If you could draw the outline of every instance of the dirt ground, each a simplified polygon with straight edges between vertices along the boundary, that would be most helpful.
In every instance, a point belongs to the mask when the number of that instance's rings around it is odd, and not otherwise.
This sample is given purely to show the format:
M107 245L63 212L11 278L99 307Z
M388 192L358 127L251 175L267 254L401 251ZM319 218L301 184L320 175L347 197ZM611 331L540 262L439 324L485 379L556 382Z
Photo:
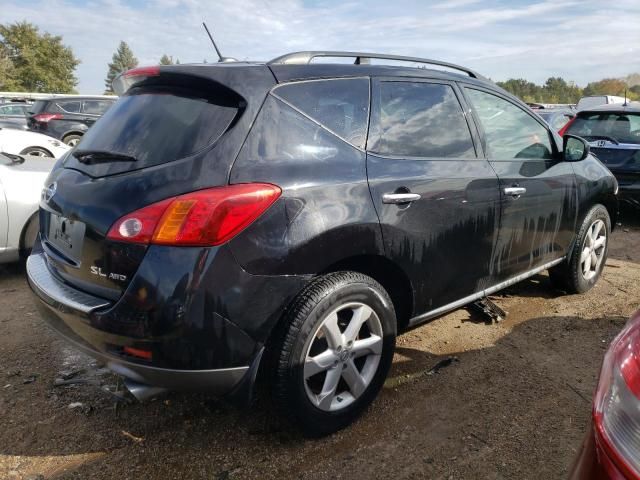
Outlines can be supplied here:
M640 213L628 212L612 238L609 258L603 278L589 294L563 297L549 288L547 275L540 275L502 292L494 301L509 313L505 322L490 324L462 309L401 336L390 377L377 401L356 425L327 438L312 441L279 426L263 405L243 412L203 395L174 393L147 403L115 406L115 401L99 387L116 381L86 357L77 354L51 333L37 316L24 277L24 265L0 267L0 479L152 479L321 478L548 479L565 478L590 418L590 402L604 350L632 312L640 307ZM68 377L77 372L76 377L87 383L54 387L56 379ZM450 357L457 357L437 373L430 371L435 364Z

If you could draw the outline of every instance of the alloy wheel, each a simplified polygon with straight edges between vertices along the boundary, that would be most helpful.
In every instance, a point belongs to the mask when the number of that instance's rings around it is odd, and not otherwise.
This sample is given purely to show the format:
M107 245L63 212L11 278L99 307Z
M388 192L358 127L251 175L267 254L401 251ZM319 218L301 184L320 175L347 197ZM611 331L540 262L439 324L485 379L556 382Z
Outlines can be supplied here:
M378 368L383 348L383 333L381 321L373 309L363 303L353 302L338 307L325 316L312 337L305 356L304 373L305 390L310 401L318 408L325 411L336 411L347 407L363 394L373 379Z
M583 276L586 280L590 280L599 273L604 256L607 240L605 223L601 220L596 220L589 228L586 235L580 259L580 263Z

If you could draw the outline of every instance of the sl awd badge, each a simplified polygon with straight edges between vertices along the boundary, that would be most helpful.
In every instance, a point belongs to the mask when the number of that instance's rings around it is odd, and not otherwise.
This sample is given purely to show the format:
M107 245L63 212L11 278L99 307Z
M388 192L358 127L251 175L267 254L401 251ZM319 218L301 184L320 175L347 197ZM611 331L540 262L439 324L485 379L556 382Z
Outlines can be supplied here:
M91 273L97 276L107 278L112 280L125 281L127 279L126 275L119 274L115 273L104 272L101 267L91 266L90 269Z

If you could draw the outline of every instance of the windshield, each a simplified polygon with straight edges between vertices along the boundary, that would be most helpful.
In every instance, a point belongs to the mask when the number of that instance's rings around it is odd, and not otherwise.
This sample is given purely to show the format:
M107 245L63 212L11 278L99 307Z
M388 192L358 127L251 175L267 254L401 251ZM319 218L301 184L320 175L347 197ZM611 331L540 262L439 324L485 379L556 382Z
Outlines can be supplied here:
M620 143L625 143L640 144L640 114L633 113L615 112L608 113L604 112L595 112L591 113L580 113L568 129L566 133L580 136L590 140L594 140L599 138L608 139L612 139Z

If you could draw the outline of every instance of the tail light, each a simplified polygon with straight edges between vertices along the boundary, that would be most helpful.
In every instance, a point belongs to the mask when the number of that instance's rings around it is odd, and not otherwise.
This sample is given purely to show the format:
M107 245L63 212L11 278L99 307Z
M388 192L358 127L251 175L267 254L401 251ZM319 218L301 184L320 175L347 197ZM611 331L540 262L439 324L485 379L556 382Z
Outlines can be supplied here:
M60 119L63 118L63 114L41 113L37 114L32 117L35 121L43 123L47 123L52 120L56 119Z
M112 88L117 95L123 95L131 86L144 80L150 77L160 76L160 71L159 66L151 66L147 67L140 67L129 70L123 73L114 79L112 83Z
M572 123L576 120L577 116L575 116L569 120L558 132L558 133L561 137L565 134Z
M594 421L596 429L597 442L627 479L640 479L640 312L638 312L612 343L605 357L594 401Z
M193 246L210 246L223 244L238 234L265 212L280 197L281 189L275 185L252 183L212 188L189 193L158 202L126 215L120 219L110 228L107 237L112 240L124 242L149 244Z

